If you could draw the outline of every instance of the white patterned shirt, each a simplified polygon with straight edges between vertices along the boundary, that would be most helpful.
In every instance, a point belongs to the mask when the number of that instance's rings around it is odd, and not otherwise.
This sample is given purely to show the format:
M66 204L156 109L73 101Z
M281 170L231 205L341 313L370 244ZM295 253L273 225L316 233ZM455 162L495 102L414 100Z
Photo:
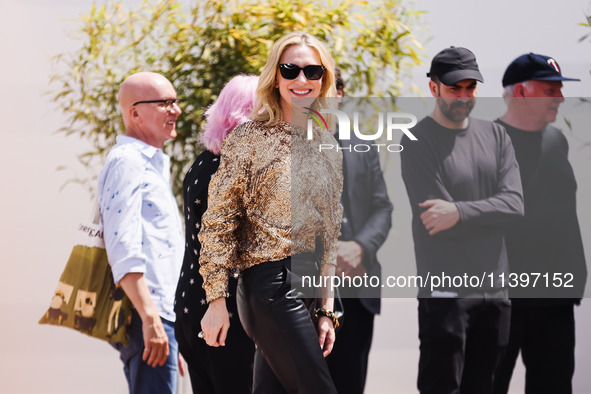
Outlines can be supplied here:
M104 240L115 283L119 282L127 273L143 273L153 300L161 317L171 321L176 320L173 308L174 297L184 253L184 235L179 210L170 185L170 158L159 149L134 138L126 136L117 136L117 143L109 153L105 165L98 178L98 197L104 231Z

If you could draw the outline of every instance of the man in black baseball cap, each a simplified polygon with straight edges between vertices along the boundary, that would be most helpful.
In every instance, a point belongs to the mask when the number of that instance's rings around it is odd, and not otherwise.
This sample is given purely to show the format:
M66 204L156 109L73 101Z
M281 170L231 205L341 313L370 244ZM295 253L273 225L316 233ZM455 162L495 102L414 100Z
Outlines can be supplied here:
M508 340L510 309L507 292L497 278L508 275L502 224L523 215L523 200L519 171L509 136L500 125L468 116L475 103L478 83L483 81L474 54L466 48L449 47L434 56L428 76L431 94L436 98L434 111L412 128L417 141L412 141L405 135L402 140L401 169L413 213L412 226L418 277L442 280L439 287L420 287L419 292L419 325L420 355L417 385L421 394L492 393L494 371ZM478 286L459 283L457 278L484 278L494 278Z
M562 278L566 272L571 287L546 288L542 286L510 288L512 302L511 327L508 347L495 375L494 394L507 394L515 364L520 352L526 369L525 394L572 393L572 380L575 362L575 330L574 305L579 304L584 292L587 274L583 245L576 210L576 195L577 185L572 168L568 160L568 143L561 131L551 125L556 119L559 107L564 100L562 93L562 81L580 81L564 77L557 62L551 57L530 53L518 57L507 67L502 81L507 111L497 122L505 127L513 143L524 188L526 215L508 228L505 234L510 272L518 277L538 272L553 278Z
M433 58L430 71L426 76L432 78L437 77L444 85L453 85L458 82L465 79L473 79L483 83L483 78L479 70L475 55L469 50L465 48L452 46L441 51Z
M452 46L443 50L436 55L432 61L430 72L426 74L431 79L429 85L432 95L438 99L432 117L439 123L446 127L453 128L466 128L468 116L474 106L478 82L483 82L483 78L479 70L475 55L469 50L465 48Z

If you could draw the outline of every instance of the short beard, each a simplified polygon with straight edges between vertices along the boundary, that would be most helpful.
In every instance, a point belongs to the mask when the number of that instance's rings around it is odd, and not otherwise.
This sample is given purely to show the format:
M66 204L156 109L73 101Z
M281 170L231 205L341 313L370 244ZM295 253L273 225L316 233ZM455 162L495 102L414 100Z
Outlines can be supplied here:
M464 121L468 117L474 106L474 101L462 102L454 102L450 104L446 103L443 98L438 97L437 100L438 105L443 115L451 121L456 123L460 123ZM466 108L469 110L466 112L460 112L456 110L460 108Z
M437 104L441 112L446 118L455 123L461 123L468 117L472 110L474 106L474 100L470 100L466 102L455 101L449 104L440 95L439 88L438 90ZM460 108L466 108L469 110L466 112L459 112L456 110Z

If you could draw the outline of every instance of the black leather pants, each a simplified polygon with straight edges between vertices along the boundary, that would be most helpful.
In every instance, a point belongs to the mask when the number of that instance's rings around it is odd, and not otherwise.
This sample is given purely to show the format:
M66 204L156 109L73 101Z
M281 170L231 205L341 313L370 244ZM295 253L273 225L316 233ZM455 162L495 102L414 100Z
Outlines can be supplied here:
M239 278L237 294L238 311L243 326L247 334L256 344L253 389L253 394L278 394L283 393L314 394L324 394L337 393L319 344L317 332L303 299L291 297L291 259L287 258L283 260L259 264L242 272Z

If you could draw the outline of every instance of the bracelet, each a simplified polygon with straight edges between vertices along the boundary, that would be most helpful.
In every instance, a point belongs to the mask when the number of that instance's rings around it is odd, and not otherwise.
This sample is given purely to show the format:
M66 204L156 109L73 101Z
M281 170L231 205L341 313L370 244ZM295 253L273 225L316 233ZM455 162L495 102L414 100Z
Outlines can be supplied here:
M333 324L334 329L338 328L340 324L338 319L336 315L331 311L327 310L323 308L316 308L314 312L314 316L317 320L321 317L327 317L331 319Z

